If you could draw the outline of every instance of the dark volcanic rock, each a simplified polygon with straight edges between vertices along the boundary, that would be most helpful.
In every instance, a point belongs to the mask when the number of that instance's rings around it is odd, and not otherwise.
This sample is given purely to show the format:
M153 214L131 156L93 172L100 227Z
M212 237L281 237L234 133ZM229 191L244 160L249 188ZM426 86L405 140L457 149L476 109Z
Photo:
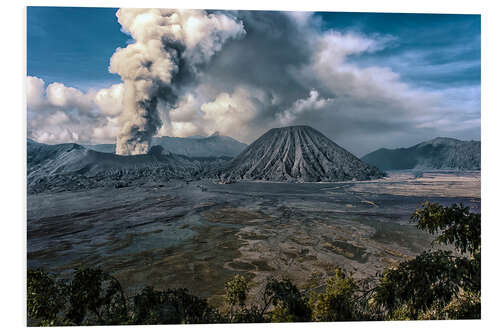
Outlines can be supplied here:
M124 156L107 153L98 152L73 143L52 145L42 144L28 139L27 148L27 184L29 193L36 193L50 191L78 190L104 186L124 187L134 181L165 181L173 178L180 179L188 179L202 177L211 169L218 167L227 162L230 158L194 158L168 153L162 153L162 147L153 146L149 154L129 156Z
M384 170L427 169L446 170L481 170L481 145L480 141L465 141L449 138L438 138L424 142L408 148L390 149L383 148L363 156L362 160Z
M219 173L220 179L225 182L241 180L256 180L294 182L294 181L315 182L322 181L363 180L383 177L383 173L375 167L370 166L336 144L318 131L308 126L293 126L289 127L271 129L245 149L241 154L231 161L225 169Z

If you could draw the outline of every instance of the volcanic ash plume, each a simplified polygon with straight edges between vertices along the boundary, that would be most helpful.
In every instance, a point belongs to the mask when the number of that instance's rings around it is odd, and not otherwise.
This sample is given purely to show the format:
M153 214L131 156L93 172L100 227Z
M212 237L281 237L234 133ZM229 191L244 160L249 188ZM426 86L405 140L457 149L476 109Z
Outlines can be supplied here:
M195 77L200 66L208 62L215 53L219 51L228 39L242 37L245 33L242 23L231 16L219 13L208 13L202 10L138 9L119 9L116 14L123 29L131 34L135 42L124 48L118 48L110 60L110 72L119 74L124 82L123 110L120 116L121 130L117 138L116 153L123 155L143 154L148 152L152 137L162 125L157 109L158 101L162 100L171 107L176 103L182 83L188 77Z

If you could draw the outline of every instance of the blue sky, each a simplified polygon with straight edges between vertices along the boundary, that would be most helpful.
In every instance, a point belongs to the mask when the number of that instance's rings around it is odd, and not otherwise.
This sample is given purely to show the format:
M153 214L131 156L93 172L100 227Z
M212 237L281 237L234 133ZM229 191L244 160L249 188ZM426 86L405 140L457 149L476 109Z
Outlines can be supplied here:
M442 85L471 85L480 84L480 40L480 17L476 15L408 14L385 14L338 13L334 14L324 14L326 28L354 29L364 33L375 33L386 34L396 37L395 41L386 48L373 54L364 56L352 60L365 65L374 64L389 66L402 75L403 80L433 87L438 87ZM407 58L413 62L411 67L406 66L406 62L397 60Z
M120 31L120 26L115 17L116 8L85 8L63 7L27 7L27 69L28 75L35 76L42 78L47 82L61 82L85 90L89 88L101 88L121 81L119 75L108 73L109 59L117 47L124 46L130 37Z
M437 87L444 85L480 85L480 42L481 24L479 15L431 14L363 13L319 12L314 15L322 19L320 30L334 29L341 31L354 31L364 34L377 34L394 36L396 40L386 48L371 54L354 57L350 60L367 67L373 64L389 66L402 75L403 80L424 86ZM115 16L117 8L31 7L27 8L27 65L28 75L40 77L47 82L61 82L85 90L91 87L100 88L122 81L119 76L108 72L109 59L117 47L126 46L131 37L122 32ZM413 67L397 59L405 57L413 57Z
M180 72L189 76L174 78L175 86L167 95L149 96L161 100L156 112L161 122L152 126L154 134L174 136L207 135L217 131L249 144L271 127L303 124L313 126L344 147L358 155L383 147L392 148L411 145L438 136L447 136L467 140L480 140L481 99L481 19L478 15L316 12L311 15L293 15L289 13L257 11L211 12L241 23L244 30L239 36L234 30L211 54L208 61L191 73L192 66ZM120 117L122 100L114 100L121 92L122 77L109 71L110 60L119 48L128 48L138 44L119 23L115 8L27 7L27 73L35 93L28 102L28 137L48 143L74 141L82 143L115 142L123 121ZM202 11L196 15L210 22L210 13ZM208 45L214 45L213 35L208 35ZM93 94L99 91L102 98L99 102ZM153 24L148 29L163 29ZM160 63L169 59L151 59Z

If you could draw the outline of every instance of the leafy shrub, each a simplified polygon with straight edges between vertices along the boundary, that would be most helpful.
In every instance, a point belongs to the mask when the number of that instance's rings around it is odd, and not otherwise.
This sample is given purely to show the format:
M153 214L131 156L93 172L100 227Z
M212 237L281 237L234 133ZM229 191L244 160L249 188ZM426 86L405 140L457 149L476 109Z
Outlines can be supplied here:
M68 320L78 325L106 325L113 325L126 323L127 317L126 300L120 284L115 278L99 269L86 269L82 270L77 270L69 287L69 295L70 307L66 316Z
M272 318L274 322L290 321L299 322L309 321L311 317L311 312L306 300L306 299L294 284L289 279L285 278L279 279L273 277L267 280L264 292L265 298L269 300L271 304L275 307L272 314Z
M62 285L57 282L50 275L39 269L35 270L28 270L27 275L27 313L29 318L30 318L40 325L47 326L53 326L59 324L57 316L60 310L65 305L66 301Z
M337 268L333 277L329 278L326 282L326 291L320 294L312 293L309 299L309 305L312 311L312 318L316 321L348 321L356 319L355 308L356 299L354 298L355 292L359 289L356 281L352 278L352 274L348 276L345 271Z
M131 320L131 324L144 324L148 325L159 324L197 324L218 322L222 321L217 311L209 305L205 300L192 295L185 289L169 289L162 291L155 290L151 287L145 287L141 293L133 297L133 314Z
M248 282L244 276L240 275L235 275L233 279L226 282L225 287L226 294L225 295L225 301L228 305L233 306L237 305L244 306L248 291Z

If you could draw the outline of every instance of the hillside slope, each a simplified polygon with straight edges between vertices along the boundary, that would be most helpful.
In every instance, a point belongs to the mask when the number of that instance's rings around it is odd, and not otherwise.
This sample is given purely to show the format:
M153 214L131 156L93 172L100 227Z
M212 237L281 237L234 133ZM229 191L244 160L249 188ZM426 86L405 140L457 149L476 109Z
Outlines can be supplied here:
M382 177L383 173L376 168L367 164L336 144L318 131L308 126L294 126L272 129L267 132L249 146L228 165L219 175L221 181L254 180L289 182L309 182L350 180L354 179L363 180Z
M52 145L42 144L28 139L27 148L27 178L28 192L32 193L43 192L49 190L75 190L107 185L126 186L131 182L138 180L151 181L162 181L174 178L188 179L202 176L209 170L226 162L229 158L192 158L175 154L162 152L162 148L157 146L152 149L150 154L129 156L122 156L109 153L98 152L73 143Z
M363 156L362 160L383 170L427 169L446 170L481 170L481 145L480 141L463 141L451 138L446 138L438 137L438 138L420 143L414 146L407 148L389 149L383 148Z

